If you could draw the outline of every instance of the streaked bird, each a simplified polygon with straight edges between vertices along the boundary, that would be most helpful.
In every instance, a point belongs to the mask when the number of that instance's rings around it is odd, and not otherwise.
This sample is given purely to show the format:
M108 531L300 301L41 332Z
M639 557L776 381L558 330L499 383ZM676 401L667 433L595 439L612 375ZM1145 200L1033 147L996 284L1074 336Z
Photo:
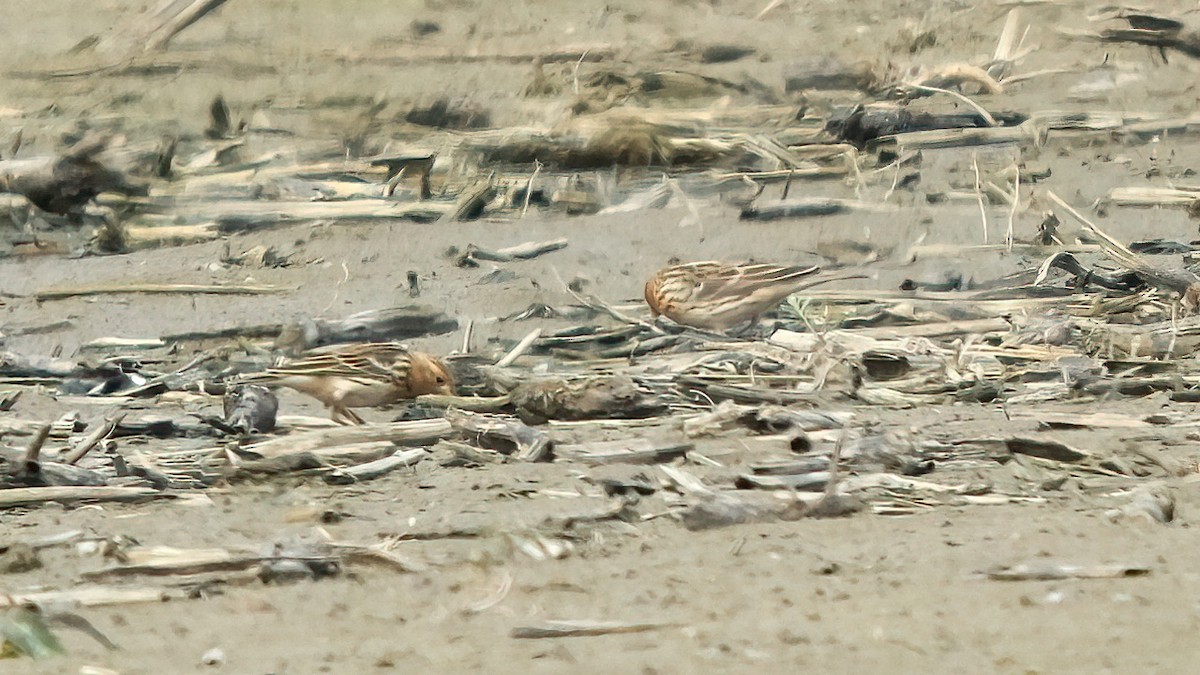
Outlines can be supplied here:
M819 271L819 267L800 267L753 263L733 264L705 261L677 265L661 270L645 284L645 299L655 317L662 315L679 324L708 330L723 331L757 319L760 315L774 308L787 296L811 284L811 277Z
M332 420L342 424L362 424L364 420L349 408L381 406L426 394L454 394L453 378L443 363L433 355L411 350L399 343L366 343L331 347L312 351L303 356L262 372L243 376L239 382L284 386L314 397L331 409Z

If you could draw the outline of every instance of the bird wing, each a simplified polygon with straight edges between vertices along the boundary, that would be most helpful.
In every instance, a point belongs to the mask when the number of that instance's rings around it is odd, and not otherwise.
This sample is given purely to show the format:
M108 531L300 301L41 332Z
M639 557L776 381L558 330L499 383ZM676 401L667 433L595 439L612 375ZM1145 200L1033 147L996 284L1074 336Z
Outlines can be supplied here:
M297 376L334 376L373 381L399 381L409 359L409 351L402 346L389 343L371 343L357 345L323 353L314 353L268 369L263 375L276 377Z
M798 283L801 279L819 271L819 267L797 267L761 264L723 265L719 263L706 262L693 264L692 269L698 284L692 299L699 302L717 300L734 296L745 296L765 288L789 287Z

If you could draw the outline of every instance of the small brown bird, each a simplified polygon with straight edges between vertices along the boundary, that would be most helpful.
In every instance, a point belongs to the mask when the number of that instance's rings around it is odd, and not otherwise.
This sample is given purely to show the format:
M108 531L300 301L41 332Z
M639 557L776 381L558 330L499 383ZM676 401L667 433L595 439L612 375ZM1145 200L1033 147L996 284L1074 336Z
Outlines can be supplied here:
M679 324L703 329L723 331L743 323L754 321L762 314L778 305L786 297L810 284L809 277L819 271L819 267L794 267L766 264L729 264L707 261L677 265L661 270L645 284L645 299L655 317L662 315Z
M349 408L379 406L427 394L454 394L454 382L449 372L440 360L428 354L410 350L400 343L365 343L332 347L310 352L303 356L262 372L245 376L239 382L271 384L288 387L316 398L331 409L333 421L343 424L362 424L364 420Z

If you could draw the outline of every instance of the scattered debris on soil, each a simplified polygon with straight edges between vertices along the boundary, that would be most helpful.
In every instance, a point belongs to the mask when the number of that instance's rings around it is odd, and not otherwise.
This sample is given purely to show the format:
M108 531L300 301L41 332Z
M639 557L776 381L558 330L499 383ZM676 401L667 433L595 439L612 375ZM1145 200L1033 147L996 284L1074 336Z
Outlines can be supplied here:
M611 542L671 527L678 538L814 519L885 519L1007 505L1066 505L1127 527L1166 528L1180 521L1175 489L1196 467L1136 439L1195 439L1193 415L1167 405L1200 402L1200 280L1194 241L1124 241L1108 233L1134 208L1195 213L1200 205L1193 169L1159 152L1166 138L1195 140L1196 118L1052 102L1035 108L1021 86L1046 74L1024 68L1033 3L1008 3L990 62L936 50L937 33L917 25L887 67L832 56L788 61L778 82L733 70L771 56L769 44L680 40L667 46L671 59L648 69L621 60L622 47L599 45L441 54L429 44L457 27L434 18L412 18L402 44L343 58L349 63L433 64L460 59L533 66L533 80L510 96L532 111L525 125L489 98L371 99L328 137L305 136L223 95L214 96L178 136L91 128L84 118L54 153L28 154L17 139L0 163L0 214L13 222L0 238L0 260L12 274L48 255L63 264L163 256L178 248L223 240L226 253L199 268L209 279L148 276L130 263L101 278L64 274L54 286L0 288L0 306L45 323L0 323L0 510L54 509L67 524L74 508L181 509L261 489L320 488L329 494L307 535L246 545L175 547L82 530L48 541L9 531L0 543L0 575L41 571L48 556L76 556L81 572L23 588L5 583L0 624L6 656L50 657L64 652L56 632L74 627L110 650L117 646L80 615L59 609L193 600L247 585L326 584L345 575L428 574L481 557L433 551L447 540L504 545L504 558L543 563L600 555ZM400 476L431 487L438 476L491 475L484 503L536 503L549 514L537 524L493 519L380 526L373 540L340 541L327 530L357 498ZM180 33L226 2L174 0L123 29L79 44L74 53L105 60L99 67L23 73L31 78L135 77L195 56L166 50ZM883 230L902 218L956 225L956 236L889 249L848 227L842 243L796 235L770 260L709 260L688 250L713 215L730 206L735 228L804 228L865 222ZM208 317L211 330L182 330L165 319L157 333L132 335L114 321L72 353L19 347L14 340L75 327L82 307L168 298L186 304L208 296L261 308ZM646 218L668 213L676 259L634 261L644 298L625 296L588 276L585 232L606 217ZM343 297L356 263L329 259L321 242L334 232L372 242L372 227L401 222L445 245L443 257L392 271L378 294ZM1104 28L1067 32L1091 45L1128 42L1200 58L1199 33L1171 16L1112 8L1089 18ZM1057 181L1047 158L1111 142L1106 151L1146 156L1144 176L1170 180L1146 186L1132 170L1097 203ZM524 641L686 629L673 615L551 620L512 616L508 635ZM982 577L1015 582L1130 578L1158 574L1163 564L1046 559L993 566ZM1000 427L907 423L906 415L934 409L997 411ZM264 307L304 292L317 282L330 302L286 323ZM490 298L473 317L447 310L444 277L471 273L476 280L451 292ZM509 233L512 245L477 244L461 232L477 221ZM333 420L298 414L288 386L331 407ZM513 315L499 298L520 284L535 287L537 300ZM465 612L481 613L505 600L512 578ZM1120 403L1150 397L1165 403L1158 413L1127 412ZM562 225L548 239L524 226L548 220ZM969 265L983 255L999 256L1003 271ZM227 653L213 647L199 661L220 667ZM554 281L525 272L536 263L553 270ZM327 269L320 283L300 275Z

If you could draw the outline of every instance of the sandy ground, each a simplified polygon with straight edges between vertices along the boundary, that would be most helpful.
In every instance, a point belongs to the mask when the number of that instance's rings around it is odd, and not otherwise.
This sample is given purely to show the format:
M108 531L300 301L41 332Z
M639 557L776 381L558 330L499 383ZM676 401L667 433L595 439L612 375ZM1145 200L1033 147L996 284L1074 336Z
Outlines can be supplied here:
M1194 671L1189 645L1200 622L1199 548L1189 531L1200 488L1186 477L1175 481L1180 517L1174 525L1108 521L1101 486L1073 478L1036 505L943 506L903 518L871 515L689 532L668 518L586 531L566 559L531 563L503 533L533 530L545 517L600 509L604 501L578 490L581 467L561 464L445 469L426 463L361 486L337 489L303 478L211 490L211 502L19 510L0 514L0 543L29 540L72 529L175 547L253 547L310 531L323 510L344 516L325 527L338 540L366 543L438 524L480 523L496 534L472 539L405 543L400 550L433 566L419 575L361 566L338 578L292 585L214 587L195 600L80 610L123 649L112 653L78 633L62 633L70 656L51 662L0 661L0 673L65 673L93 664L127 674L205 671L238 673L457 672L864 672L1161 673ZM0 139L23 127L28 154L55 149L59 135L83 118L145 141L165 132L198 135L211 97L221 92L238 115L260 110L307 142L338 148L340 130L376 98L387 99L390 114L444 95L488 106L498 127L552 119L552 104L520 98L530 67L523 63L401 63L388 53L546 49L573 43L610 43L628 68L676 67L732 79L752 77L780 91L786 63L813 55L931 65L988 60L1007 11L988 2L787 2L760 20L753 19L766 2L408 2L236 0L179 38L166 56L190 67L152 75L47 79L29 72L89 63L65 53L85 36L105 32L135 11L116 1L44 0L35 11L5 14L6 59L0 78ZM698 226L681 207L638 215L576 218L536 213L518 223L297 225L210 243L109 257L0 259L0 291L18 295L65 283L130 281L265 282L298 288L282 296L110 297L45 302L6 297L0 319L6 350L74 355L82 343L103 336L144 337L317 315L333 317L404 302L409 270L420 276L423 300L476 325L475 349L501 349L537 325L558 328L566 322L495 322L534 303L569 303L558 279L584 279L590 292L614 302L637 301L645 277L672 257L812 261L841 240L867 241L889 255L859 287L893 288L905 277L932 281L957 273L983 282L1040 262L1017 255L907 260L903 252L916 243L980 243L979 208L973 203L929 206L923 193L966 181L970 154L946 152L929 161L919 187L895 196L903 208L893 217L847 216L774 223L742 223L731 206L706 205ZM1167 65L1145 49L1066 41L1052 27L1082 23L1090 4L1036 5L1023 10L1039 49L1020 63L1019 72L1064 68L979 100L993 109L1146 111L1184 115L1195 111L1197 64L1175 55ZM1129 144L1060 138L1023 160L1052 174L1048 186L1073 203L1086 206L1116 185L1165 185L1196 165L1197 143L1184 137ZM959 405L916 410L862 409L861 417L935 439L1034 431L1034 423L990 405ZM1150 565L1146 578L999 583L979 573L993 566L1040 558ZM1185 430L1061 431L1056 438L1101 454L1134 444L1186 464L1199 454ZM445 255L450 246L498 247L559 236L571 240L565 251L506 267L516 278L487 284L489 269L458 269ZM1183 210L1113 210L1101 222L1118 238L1191 240L1196 227ZM513 639L511 629L547 618L667 623L651 633L543 640ZM0 576L5 591L69 586L100 560L52 549L37 570ZM253 270L215 265L224 251L271 244L312 264ZM730 64L705 65L669 49L679 40L755 45L760 55ZM1190 413L1194 406L1155 396L1104 402L1107 411ZM51 419L65 411L48 391L29 390L14 415ZM1100 72L1127 75L1121 86L1080 101L1071 91ZM852 187L835 181L796 184L805 195L852 196ZM913 55L902 49L915 26L935 34L937 43ZM458 347L461 333L415 340L417 346L442 353ZM1037 204L1016 219L1018 237L1030 237L1041 218ZM1010 468L957 476L1000 484L1016 481ZM287 412L321 414L312 400L284 393ZM20 335L11 327L64 320L69 329ZM417 41L409 27L414 19L437 21L442 31ZM374 150L404 146L384 126L368 139ZM991 242L1003 238L1006 209L989 210ZM222 649L223 666L200 666L202 653ZM862 197L878 200L891 182L874 180ZM726 437L716 449L739 453L741 441ZM1090 412L1094 405L1049 405L1052 410ZM391 412L367 410L369 419L390 419ZM1162 11L1182 11L1184 3L1162 3Z

